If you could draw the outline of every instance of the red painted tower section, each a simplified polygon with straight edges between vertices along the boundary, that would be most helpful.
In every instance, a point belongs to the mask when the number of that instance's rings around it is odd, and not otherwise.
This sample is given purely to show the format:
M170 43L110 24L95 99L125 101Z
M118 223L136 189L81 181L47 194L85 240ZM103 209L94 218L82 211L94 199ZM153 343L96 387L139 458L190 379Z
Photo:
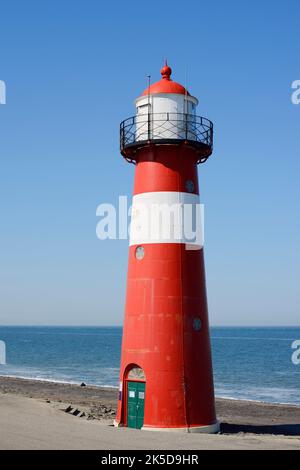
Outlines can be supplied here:
M185 239L154 239L149 235L138 241L130 239L125 317L123 335L118 410L115 425L137 427L147 430L172 430L194 432L217 432L219 428L215 412L214 395L205 278L203 246L190 246ZM162 70L162 80L150 86L136 102L138 115L121 123L121 151L124 157L135 164L135 178L133 196L133 212L137 201L160 202L175 200L197 202L199 197L197 163L206 161L212 151L212 122L195 114L197 99L188 94L185 88L170 79L171 69L166 65ZM134 402L134 386L136 382L144 384L144 392L137 392L143 401ZM133 426L135 413L139 425Z

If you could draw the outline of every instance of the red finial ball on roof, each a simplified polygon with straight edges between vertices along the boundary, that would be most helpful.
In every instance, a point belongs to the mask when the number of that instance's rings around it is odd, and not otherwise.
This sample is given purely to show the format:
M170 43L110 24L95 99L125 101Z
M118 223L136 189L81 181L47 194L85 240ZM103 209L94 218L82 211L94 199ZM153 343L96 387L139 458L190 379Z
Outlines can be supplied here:
M164 66L162 67L161 72L160 70L163 79L171 80L170 78L172 71L172 69L168 66L167 61L166 61Z
M189 95L189 92L180 84L174 81L170 78L172 70L168 65L166 60L165 64L161 70L162 79L150 85L142 94L142 96L152 94L169 93L178 94Z

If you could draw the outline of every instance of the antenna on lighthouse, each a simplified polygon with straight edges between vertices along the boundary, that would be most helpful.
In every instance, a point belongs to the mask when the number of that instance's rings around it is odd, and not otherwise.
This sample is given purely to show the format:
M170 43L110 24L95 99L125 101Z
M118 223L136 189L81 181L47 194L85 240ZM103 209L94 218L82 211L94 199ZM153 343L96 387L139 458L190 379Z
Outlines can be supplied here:
M151 74L147 75L148 81L148 140L150 140L150 92L151 78Z
M147 75L148 85L148 105L150 105L150 91L151 79L151 75L149 75L151 74Z
M184 110L185 114L188 114L188 102L187 98L188 80L188 67L186 64L185 71L185 87L184 104Z

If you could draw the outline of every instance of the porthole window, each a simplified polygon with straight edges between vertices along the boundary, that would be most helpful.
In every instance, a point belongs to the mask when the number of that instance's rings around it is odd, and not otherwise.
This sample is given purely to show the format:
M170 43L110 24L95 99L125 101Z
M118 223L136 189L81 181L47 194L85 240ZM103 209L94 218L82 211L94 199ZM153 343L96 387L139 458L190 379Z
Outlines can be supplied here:
M187 192L192 193L194 190L194 184L192 180L187 180L185 186L185 187L187 191Z
M199 317L195 317L193 321L193 327L194 331L200 331L201 329L202 323L200 318Z
M138 246L135 251L135 256L137 260L140 260L144 258L144 247L142 246Z

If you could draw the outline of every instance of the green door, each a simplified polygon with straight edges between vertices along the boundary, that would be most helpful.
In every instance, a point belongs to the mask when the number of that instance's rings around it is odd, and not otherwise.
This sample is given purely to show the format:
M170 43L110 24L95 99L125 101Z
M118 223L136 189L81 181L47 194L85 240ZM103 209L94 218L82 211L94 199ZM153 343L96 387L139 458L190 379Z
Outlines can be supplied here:
M127 381L127 425L128 427L140 429L143 425L144 419L144 413L145 391L145 382Z

